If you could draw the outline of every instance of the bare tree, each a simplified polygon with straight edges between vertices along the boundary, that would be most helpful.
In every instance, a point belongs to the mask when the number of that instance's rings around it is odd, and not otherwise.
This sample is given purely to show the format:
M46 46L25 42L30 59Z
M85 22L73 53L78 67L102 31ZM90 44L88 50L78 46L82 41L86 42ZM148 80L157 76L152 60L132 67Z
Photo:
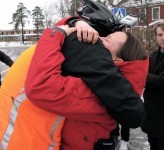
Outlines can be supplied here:
M60 0L60 4L56 5L58 4L55 5L56 9L56 11L59 17L62 18L66 18L64 17L68 16L68 14L70 7L69 9L70 3L70 1L68 0Z
M54 24L56 22L62 18L64 18L70 14L68 13L70 8L69 5L70 7L70 1L68 0L61 0L57 2L55 2L55 1L49 4L50 5L45 5L44 10L43 8L43 12L45 19L45 26L48 28Z
M54 21L55 19L56 13L54 7L55 9L54 3L56 2L52 3L48 5L46 4L43 9L43 14L45 18L45 26L46 28L50 28L50 26L54 23L52 22L56 22Z
M98 2L109 8L118 7L122 4L128 1L129 0L96 0L96 2Z
M74 16L78 15L77 14L76 11L81 5L82 4L85 2L82 0L70 0L69 13L69 15Z

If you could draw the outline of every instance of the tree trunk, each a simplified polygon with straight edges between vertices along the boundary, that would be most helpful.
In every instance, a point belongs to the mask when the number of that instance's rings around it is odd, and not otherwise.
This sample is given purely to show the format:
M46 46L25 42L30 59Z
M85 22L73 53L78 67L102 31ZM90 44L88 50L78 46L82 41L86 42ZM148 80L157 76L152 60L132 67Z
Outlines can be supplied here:
M22 27L22 32L21 30L22 34L22 42L24 45L24 35L23 28L23 24Z

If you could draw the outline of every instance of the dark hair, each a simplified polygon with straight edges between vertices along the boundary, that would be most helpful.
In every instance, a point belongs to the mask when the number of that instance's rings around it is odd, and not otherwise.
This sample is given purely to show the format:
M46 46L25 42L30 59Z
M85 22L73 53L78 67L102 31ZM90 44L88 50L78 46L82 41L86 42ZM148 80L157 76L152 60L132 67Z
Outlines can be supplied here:
M124 60L122 61L129 61L140 60L144 60L148 57L148 53L147 52L144 48L143 44L141 44L141 42L133 35L129 32L125 32L125 33L127 36L127 40L123 46L121 48L118 54L116 55L120 58Z
M164 22L160 22L162 23L159 23L155 26L154 31L155 35L157 35L157 28L160 27L164 32Z

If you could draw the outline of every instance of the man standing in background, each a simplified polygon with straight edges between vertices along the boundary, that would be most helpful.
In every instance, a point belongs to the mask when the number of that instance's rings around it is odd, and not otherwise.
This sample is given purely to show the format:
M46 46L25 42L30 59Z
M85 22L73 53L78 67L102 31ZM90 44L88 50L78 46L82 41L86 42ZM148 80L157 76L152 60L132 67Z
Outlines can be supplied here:
M150 57L150 61L149 72L147 78L145 90L143 95L146 113L147 116L145 120L142 128L144 132L148 133L148 140L150 144L150 150L164 150L164 101L164 22L162 22L157 25L154 30L156 38L157 43L159 46L158 50L154 51L151 55Z

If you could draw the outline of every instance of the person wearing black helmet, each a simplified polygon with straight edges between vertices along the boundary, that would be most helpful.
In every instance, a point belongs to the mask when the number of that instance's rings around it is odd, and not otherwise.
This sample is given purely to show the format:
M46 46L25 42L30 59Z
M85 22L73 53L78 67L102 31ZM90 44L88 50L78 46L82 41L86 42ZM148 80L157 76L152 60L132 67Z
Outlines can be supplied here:
M134 95L133 88L132 90L127 82L127 88L131 91L127 96L125 88L123 88L120 84L116 85L114 80L114 82L110 80L112 76L118 77L117 82L122 83L124 82L117 71L115 67L113 68L111 59L106 53L102 53L93 46L84 45L84 43L79 43L76 37L75 32L66 39L62 48L62 52L65 57L65 62L62 67L66 75L71 75L81 77L86 83L95 93L98 97L101 102L105 105L108 111L117 122L127 127L134 128L139 127L143 121L144 117L144 112L143 103L140 97ZM118 21L113 12L108 9L100 3L89 0L84 0L85 3L82 9L81 8L78 12L82 20L84 20L99 33L99 36L105 37L111 33L122 30L125 26ZM116 91L117 88L117 95L112 92L111 93L106 89L114 89L110 91ZM121 103L126 99L127 103ZM78 22L77 26L80 26L80 22ZM124 110L124 104L125 106L127 110ZM135 118L132 116L138 114ZM76 63L76 67L70 67L75 65ZM107 101L110 97L111 101ZM109 68L106 66L111 65ZM95 61L97 65L95 67ZM72 19L71 18L68 22ZM86 66L89 65L90 67ZM118 102L118 104L115 103ZM129 106L132 105L132 107ZM78 55L77 53L78 50Z

